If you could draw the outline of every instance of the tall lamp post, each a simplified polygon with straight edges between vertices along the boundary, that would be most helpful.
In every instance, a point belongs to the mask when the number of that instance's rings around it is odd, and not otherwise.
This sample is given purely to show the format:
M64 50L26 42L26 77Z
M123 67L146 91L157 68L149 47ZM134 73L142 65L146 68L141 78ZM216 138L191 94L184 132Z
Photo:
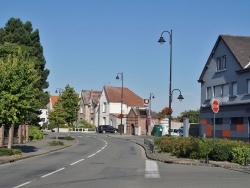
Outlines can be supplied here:
M121 128L120 130L120 134L121 136L123 131L122 128L123 128L122 125L123 114L122 110L123 104L123 72L119 73L118 72L116 78L117 80L120 79L119 74L121 77L122 84L121 95L121 112L120 116L121 120L121 126L120 124Z
M55 92L55 93L59 93L59 97L61 94L64 90L61 88L57 88Z
M150 121L149 126L152 126L151 125L151 99L154 99L155 98L153 93L150 93L149 102L149 115ZM149 127L148 128L148 136L149 134Z
M169 31L163 31L161 34L161 36L159 40L157 41L161 44L164 44L162 43L166 42L164 38L163 39L163 34L167 32L168 33L170 37L169 41L170 47L170 70L169 85L169 107L171 110L171 99L172 83L172 29L169 33ZM171 136L171 114L169 117L169 136Z

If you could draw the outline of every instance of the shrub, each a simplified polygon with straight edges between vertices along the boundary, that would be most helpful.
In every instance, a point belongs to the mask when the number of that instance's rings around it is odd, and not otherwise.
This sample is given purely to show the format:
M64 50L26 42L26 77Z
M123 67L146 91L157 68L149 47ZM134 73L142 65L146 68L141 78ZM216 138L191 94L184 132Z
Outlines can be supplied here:
M199 137L198 138L192 137L192 150L190 154L190 158L197 159L201 159L206 158L206 155L210 153L212 151L213 147L212 139L208 139Z
M53 141L48 144L51 146L64 146L64 143L60 141Z
M12 149L4 148L0 148L0 156L6 156L17 155L21 155L22 153L20 149Z
M29 137L32 141L33 139L38 140L43 139L43 131L39 129L41 128L37 126L29 126Z
M70 136L67 136L63 139L68 140L74 140L74 138Z
M240 164L244 164L246 156L249 162L250 158L250 148L245 146L246 147L238 147L232 148L231 155L231 162L234 162Z

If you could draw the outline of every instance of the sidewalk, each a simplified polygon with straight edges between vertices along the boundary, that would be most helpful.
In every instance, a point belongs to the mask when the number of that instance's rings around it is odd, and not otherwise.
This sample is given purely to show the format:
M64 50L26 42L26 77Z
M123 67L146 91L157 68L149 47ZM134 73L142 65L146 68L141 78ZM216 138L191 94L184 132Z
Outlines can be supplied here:
M158 161L171 164L192 165L198 166L219 167L234 169L250 170L250 166L245 166L234 163L226 162L221 162L213 161L209 160L209 163L205 163L205 160L196 160L185 158L177 158L177 157L162 153L157 152L159 151L152 152L148 146L144 142L145 139L153 143L154 136L137 136L129 135L111 134L107 134L110 138L121 139L135 143L139 145L144 148L147 158ZM63 139L65 136L65 134L59 134L59 139L66 144L63 146L48 146L49 143L56 140L55 135L57 134L53 133L44 132L44 139L41 140L28 142L27 144L15 145L11 148L16 149L21 149L22 153L22 156L8 156L0 157L0 165L2 164L14 162L22 159L40 155L48 153L55 151L77 144L77 140L68 141ZM86 134L88 133L83 133Z
M65 136L65 134L61 134L59 133L58 139L64 143L66 145L62 146L49 146L49 143L56 140L56 133L50 133L44 132L44 138L41 140L37 140L31 141L25 144L15 145L12 146L12 149L19 149L22 151L22 155L20 156L0 156L0 165L2 164L15 162L15 161L27 158L44 154L59 150L76 144L77 142L76 140L68 141L63 139Z

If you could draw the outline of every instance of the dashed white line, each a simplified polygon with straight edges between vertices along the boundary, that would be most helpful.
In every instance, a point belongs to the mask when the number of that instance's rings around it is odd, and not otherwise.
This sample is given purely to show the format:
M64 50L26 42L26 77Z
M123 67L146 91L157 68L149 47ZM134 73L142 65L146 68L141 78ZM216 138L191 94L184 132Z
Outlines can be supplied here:
M84 160L85 159L81 159L75 162L70 164L70 165L74 165Z
M43 176L40 177L43 178L58 172L64 170L65 168L64 167L62 168L50 173Z
M158 170L158 166L156 162L155 161L147 160L146 159L145 170L145 178L160 178L160 174Z
M28 184L32 182L27 182L25 183L24 183L13 188L19 188Z

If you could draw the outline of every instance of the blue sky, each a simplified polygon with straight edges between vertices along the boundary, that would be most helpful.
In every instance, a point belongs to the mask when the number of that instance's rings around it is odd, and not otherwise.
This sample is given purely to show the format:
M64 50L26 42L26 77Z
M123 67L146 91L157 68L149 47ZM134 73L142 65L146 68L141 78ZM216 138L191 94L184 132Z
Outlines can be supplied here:
M157 42L162 32L173 30L173 56L172 79L172 89L180 89L185 99L181 103L177 99L179 92L174 90L172 107L174 112L172 116L177 116L185 110L197 110L200 106L200 85L197 81L215 43L220 34L226 34L250 36L250 29L249 14L250 0L212 0L208 1L196 0L81 0L1 0L0 27L4 27L6 23L11 17L20 18L23 22L31 21L34 29L38 29L40 33L41 43L44 49L44 54L46 61L46 68L50 70L48 80L50 85L47 90L54 95L57 88L63 88L68 84L78 92L92 89L101 91L104 85L116 86L121 87L121 81L115 79L117 73L124 72L124 86L130 89L143 98L149 98L150 93L154 93L155 98L152 102L152 110L159 112L168 105L169 81L169 59L170 47L168 43L169 35L165 32L164 37L167 42L163 46Z

